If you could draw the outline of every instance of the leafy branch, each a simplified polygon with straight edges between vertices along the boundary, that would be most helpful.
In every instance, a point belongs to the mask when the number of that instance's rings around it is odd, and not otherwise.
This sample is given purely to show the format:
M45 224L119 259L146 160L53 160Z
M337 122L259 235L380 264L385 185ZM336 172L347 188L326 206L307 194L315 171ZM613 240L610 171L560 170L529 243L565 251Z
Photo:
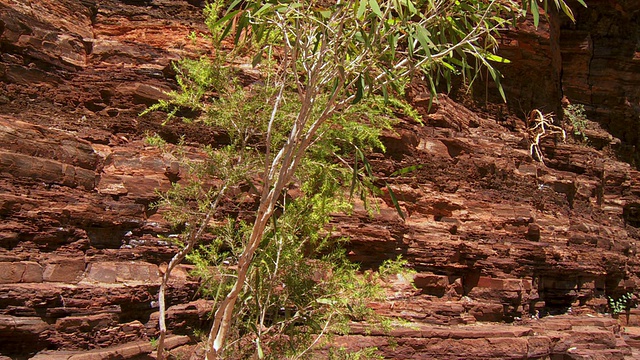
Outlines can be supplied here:
M238 192L230 191L244 186L252 188L256 203L249 221L221 220L227 224L240 224L241 233L219 233L208 260L193 260L204 264L212 260L223 276L215 293L216 302L212 327L205 345L206 359L222 358L228 346L239 346L248 339L232 327L244 318L238 314L251 303L259 310L251 317L252 339L258 359L266 356L263 342L276 328L287 329L306 318L305 313L322 314L318 306L341 306L353 312L354 306L345 302L346 294L355 294L352 268L335 258L324 258L324 265L333 262L334 280L344 282L339 286L305 277L287 280L286 271L306 263L301 256L305 251L318 255L328 237L322 235L331 213L345 208L339 194L347 187L346 174L352 174L351 189L374 178L371 166L364 155L364 149L378 146L375 120L350 116L349 111L373 96L381 96L389 102L413 76L421 76L428 80L432 94L441 83L450 86L453 77L461 76L472 82L481 68L486 68L499 86L500 76L490 63L501 59L493 54L500 31L530 8L537 26L540 5L547 9L547 0L529 0L521 5L512 0L472 1L437 0L421 2L401 0L296 1L282 0L249 2L235 0L223 10L223 1L212 2L207 7L207 24L217 45L232 41L234 50L227 54L219 47L213 58L184 62L185 68L179 69L178 83L181 90L152 108L166 110L171 118L185 108L197 109L202 126L216 126L227 129L231 142L222 149L208 149L211 160L195 167L202 182L195 181L185 195L195 201L198 227L190 227L184 237L185 245L173 258L164 276L159 297L164 309L164 293L172 269L187 256L207 229L221 201L237 201ZM235 70L230 65L241 55L248 55L263 78L255 91L243 88L233 76ZM535 118L536 146L540 160L539 140L550 131L557 131L541 113ZM295 294L279 288L280 284L299 284L302 280L314 290L293 302ZM371 129L373 136L359 139L353 135L342 137L352 143L340 147L338 133L356 133L359 128ZM177 218L185 218L180 209L191 203L178 195L175 199L168 196L165 200L176 205ZM158 357L163 358L164 313L161 309ZM232 260L222 260L219 253L225 243L232 249ZM554 0L556 6L572 17L570 10L562 0ZM323 334L325 330L309 319L308 326ZM289 198L288 191L297 187L301 193L295 198ZM390 197L401 214L397 199L388 186ZM339 315L324 317L327 324ZM267 322L268 314L280 321ZM276 307L276 297L285 302ZM335 164L345 163L347 171ZM207 188L213 178L220 180ZM327 300L323 293L334 295Z

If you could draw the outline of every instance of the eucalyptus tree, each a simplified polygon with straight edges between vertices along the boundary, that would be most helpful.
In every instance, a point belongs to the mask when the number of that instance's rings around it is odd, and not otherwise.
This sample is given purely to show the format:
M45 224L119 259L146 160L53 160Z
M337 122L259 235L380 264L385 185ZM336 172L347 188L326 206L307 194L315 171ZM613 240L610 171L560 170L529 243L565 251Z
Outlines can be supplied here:
M265 356L264 342L273 337L264 304L284 290L274 290L280 278L284 239L299 252L309 252L308 246L319 246L331 211L346 210L339 194L353 193L356 188L372 189L370 165L363 154L367 148L383 147L377 137L381 128L390 125L385 119L384 105L375 116L361 116L377 109L375 99L411 111L395 98L413 76L426 79L433 94L439 86L450 86L453 77L461 76L471 83L480 69L486 69L499 86L500 74L492 68L492 62L505 60L494 54L500 30L515 23L524 14L531 11L537 26L542 9L549 11L547 0L483 0L463 1L441 0L408 1L404 0L331 0L303 1L276 0L251 2L236 0L228 4L216 2L207 5L207 22L217 49L212 58L184 62L178 77L181 90L152 108L169 110L172 115L185 108L198 109L203 126L222 126L229 132L230 145L220 149L209 148L210 160L193 167L198 179L187 192L198 204L193 212L184 211L183 193L188 187L174 189L164 197L165 204L177 206L173 217L189 225L182 241L183 248L169 264L160 289L160 333L158 357L163 358L163 344L166 331L164 296L172 269L191 252L205 232L210 231L218 241L216 251L207 253L217 261L217 287L213 296L216 300L212 327L205 343L206 359L223 358L231 334L236 345L243 340L233 328L242 313L241 308L253 300L261 310L250 341L259 359ZM220 202L239 201L240 193L250 193L255 204L247 221L215 220ZM238 63L250 63L261 78L248 89L231 80ZM319 288L333 293L333 299L316 292L308 304L335 306L341 290L329 287ZM260 267L267 267L271 286L265 299L250 294L259 288ZM305 321L303 310L309 306L295 305L295 315L280 323L280 329ZM571 11L563 0L554 0L552 5L574 19ZM333 317L329 316L314 330L321 336ZM285 304L269 316L279 318L278 311L290 311ZM222 248L227 250L225 259L217 256ZM290 197L291 189L298 189L298 195ZM275 245L275 251L266 256L268 248ZM310 240L294 239L302 234ZM308 346L317 344L318 336ZM309 346L298 354L308 353ZM201 255L191 261L202 261ZM241 186L249 190L237 192Z

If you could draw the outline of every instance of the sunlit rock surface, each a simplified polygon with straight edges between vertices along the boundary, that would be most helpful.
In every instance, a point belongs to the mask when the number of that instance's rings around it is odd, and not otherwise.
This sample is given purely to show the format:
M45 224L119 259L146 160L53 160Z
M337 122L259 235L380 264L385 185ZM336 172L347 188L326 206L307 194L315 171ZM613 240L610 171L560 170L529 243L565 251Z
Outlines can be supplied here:
M531 160L525 122L507 114L474 112L444 96L427 112L428 94L418 83L409 88L408 97L425 115L424 125L402 122L383 138L389 152L370 156L378 177L389 182L407 219L400 219L389 196L379 199L380 213L372 218L359 208L353 217L336 216L333 226L352 239L347 256L369 269L401 254L416 272L412 285L404 278L388 279L388 300L370 304L378 313L404 319L389 332L354 323L350 335L336 338L336 345L357 348L376 346L385 357L396 359L546 359L619 359L640 356L640 313L634 310L615 319L607 314L607 298L637 291L640 270L636 247L640 234L640 173L614 155L629 161L637 157L640 76L636 1L590 1L588 10L576 9L577 25L556 16L536 29L526 22L505 37L501 52L513 61L503 81L512 108L559 110L563 94L573 103L583 103L602 127L590 132L591 145L549 138L541 143L547 166ZM191 31L203 32L201 1L161 0L133 1L52 1L0 0L0 356L47 359L140 358L152 352L149 339L156 336L158 280L176 249L157 235L172 235L171 227L151 205L160 191L181 177L176 159L143 142L144 135L157 133L172 146L184 135L189 145L225 143L224 131L181 124L161 125L163 114L137 115L176 86L171 62L208 52L207 43L186 38ZM168 296L172 348L186 345L194 329L206 327L210 303L197 297L198 281L189 277L187 265L177 269ZM395 170L414 164L423 167L401 178L389 177Z

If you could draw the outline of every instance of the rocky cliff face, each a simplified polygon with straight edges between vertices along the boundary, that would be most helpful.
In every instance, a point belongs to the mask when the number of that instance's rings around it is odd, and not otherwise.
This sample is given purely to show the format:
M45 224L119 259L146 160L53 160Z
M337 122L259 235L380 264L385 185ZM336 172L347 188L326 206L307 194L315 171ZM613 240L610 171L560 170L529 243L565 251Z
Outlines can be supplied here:
M575 27L557 18L538 30L525 26L505 39L503 50L515 62L505 71L508 94L523 106L559 109L562 93L575 103L584 103L608 133L595 128L588 134L594 146L548 138L542 144L547 166L531 160L525 123L514 117L474 113L444 96L430 113L424 108L425 126L406 122L384 138L389 153L371 156L379 176L390 181L408 218L402 222L388 199L380 199L380 214L373 219L358 211L355 217L336 217L333 224L352 239L348 255L366 268L402 254L416 271L414 289L405 278L389 279L389 301L372 304L379 313L396 316L413 324L384 333L356 323L350 336L335 339L338 344L378 347L385 356L398 359L449 358L621 358L633 356L640 335L635 309L618 321L605 314L608 299L637 291L640 271L636 244L640 237L640 172L612 157L615 150L629 160L638 141L637 127L639 74L637 5L633 1L593 1L588 10L579 10ZM45 0L37 2L0 0L0 355L16 358L138 358L151 352L150 338L156 335L156 295L161 272L176 249L157 237L172 235L171 229L150 203L181 174L177 162L142 141L145 133L157 133L171 144L183 136L192 145L225 142L223 133L181 124L159 125L164 119L160 113L139 117L139 113L175 86L171 61L207 51L207 45L186 38L190 31L203 31L200 1L70 1ZM168 298L173 347L190 341L182 336L206 324L207 301L197 300L197 283L188 277L188 265L178 270ZM421 169L403 178L387 178L393 171L408 165L422 165ZM428 94L417 84L408 94L419 108Z
M622 160L639 164L640 133L636 130L640 124L640 91L637 85L639 80L640 65L640 4L636 1L615 0L610 1L590 0L587 8L574 4L576 23L563 16L553 13L549 21L541 20L541 25L537 30L528 22L520 24L518 28L506 33L500 48L505 57L514 60L513 64L501 66L506 79L520 79L505 84L510 109L522 113L537 108L547 111L562 112L557 99L565 96L574 104L584 104L589 116L622 142L613 147ZM492 99L499 100L494 92Z
M640 5L637 1L592 1L587 9L579 9L577 16L578 22L574 25L567 24L561 32L560 45L562 52L563 73L562 80L562 88L565 95L573 101L585 104L593 118L598 120L609 132L623 141L618 152L625 158L634 161L636 165L640 164L640 134L637 130L640 125L640 90L637 85L640 79Z

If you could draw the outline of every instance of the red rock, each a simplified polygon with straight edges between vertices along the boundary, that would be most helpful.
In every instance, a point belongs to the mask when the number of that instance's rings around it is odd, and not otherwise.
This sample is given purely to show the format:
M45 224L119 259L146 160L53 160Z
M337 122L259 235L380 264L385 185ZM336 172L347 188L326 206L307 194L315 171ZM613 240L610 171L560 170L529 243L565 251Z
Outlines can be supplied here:
M468 308L469 313L475 317L479 321L502 321L504 317L504 308L502 304L480 303L476 303Z
M0 263L0 283L4 284L9 283L15 283L20 282L24 273L25 269L25 265L21 263Z
M147 84L135 83L135 84L123 86L116 90L124 95L129 95L134 97L134 101L144 103L150 105L154 104L159 100L167 100L168 98L167 93L172 90L168 87L159 87Z
M61 131L33 125L20 121L13 117L5 116L0 116L0 142L3 149L27 155L50 159L89 170L96 170L98 159L89 142L78 140L74 135Z
M113 314L95 314L97 315L83 316L68 316L57 320L55 324L56 330L67 333L82 332L86 332L93 331L97 328L106 328L115 324L117 320L117 315Z
M524 122L506 113L479 114L443 95L427 110L428 91L416 82L407 91L407 97L425 117L425 127L408 121L397 124L397 134L385 134L388 153L371 155L379 180L389 182L408 218L402 222L387 192L379 201L380 214L372 218L360 205L353 216L334 217L335 235L349 235L348 256L367 270L401 254L417 272L414 289L405 281L391 280L388 300L370 304L377 313L409 321L411 325L392 330L396 347L384 331L353 327L354 337L336 337L336 344L375 346L388 358L434 358L619 357L627 351L616 320L599 316L607 307L605 295L637 290L640 265L635 244L639 236L640 172L610 157L611 150L625 159L633 158L638 135L628 130L637 128L637 84L633 20L639 9L633 1L588 0L589 9L576 9L578 23L573 26L553 15L536 30L527 21L503 37L502 53L513 62L503 68L505 91L517 113L535 108L560 111L560 93L587 106L589 116L613 133L590 129L593 147L547 139L542 144L547 166L530 159ZM136 342L156 332L158 273L177 250L157 237L176 232L150 204L157 200L156 189L164 190L184 175L173 157L143 143L144 134L158 134L172 146L183 134L188 144L228 144L224 130L174 123L161 127L162 113L139 117L138 112L176 86L171 63L210 46L202 39L195 46L185 37L191 30L204 31L201 9L186 1L157 1L146 7L137 1L3 1L0 5L0 182L0 283L0 320L0 351L21 357L48 348L83 350L106 346L93 352L68 355L92 357L146 356L149 347ZM186 333L206 322L207 303L193 303L199 286L183 271L176 271L168 296L171 331ZM407 176L386 178L397 169L412 165L424 165ZM503 320L516 321L519 317L524 327L494 327ZM619 321L634 325L639 321L635 309ZM128 342L135 344L120 353L110 347ZM543 317L570 309L574 316ZM194 148L188 148L189 157L202 158Z
M419 273L414 276L413 282L416 287L422 289L423 293L427 294L436 295L442 296L445 292L449 284L448 276L437 275L431 274Z
M524 287L522 281L518 279L496 279L485 277L480 277L477 286L479 287L492 288L490 289L509 291L523 291Z
M528 348L527 357L531 358L542 357L546 356L552 352L552 341L549 337L543 336L534 336L527 339L528 343Z
M42 268L38 263L32 262L2 262L0 265L0 284L24 282L43 282L43 272Z
M85 270L85 262L83 258L77 258L73 259L68 258L64 259L61 259L59 263L52 263L46 266L43 273L43 280L49 282L61 282L74 284L78 282Z
M90 263L83 282L101 282L105 283L128 282L132 282L155 283L159 281L159 273L157 265L140 262L102 262L98 263Z
M30 359L35 360L43 360L47 359L60 360L86 360L118 358L125 359L133 358L150 355L153 350L150 341L140 341L132 343L109 348L78 352L68 351L42 351ZM189 338L185 336L168 336L165 342L166 349L170 350L189 342Z
M91 171L69 165L52 160L47 160L20 154L11 153L0 151L0 171L11 175L17 178L28 178L41 181L73 187L81 186L88 190L92 190L95 186L95 173Z
M91 24L91 10L82 4L67 1L60 3L54 1L44 0L35 5L17 4L10 7L3 4L2 20L4 24L2 37L21 49L22 54L68 69L85 66L86 62L87 50L84 43L84 37L88 40L92 37Z
M28 283L38 283L43 281L43 269L38 263L34 262L22 262L25 266L25 270L21 278L21 282Z
M19 333L23 332L30 333L40 333L49 327L48 325L39 318L35 317L18 317L6 316L2 315L0 318L0 332L6 333L7 332Z

